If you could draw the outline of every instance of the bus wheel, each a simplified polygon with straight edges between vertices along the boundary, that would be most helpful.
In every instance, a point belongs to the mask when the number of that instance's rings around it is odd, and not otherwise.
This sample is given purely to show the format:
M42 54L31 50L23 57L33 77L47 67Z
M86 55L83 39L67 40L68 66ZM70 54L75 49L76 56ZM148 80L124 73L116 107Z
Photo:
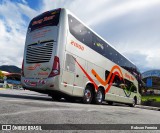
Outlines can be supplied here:
M69 102L75 103L73 102L75 102L75 98L73 97L66 97L65 99Z
M134 96L133 103L128 106L133 107L137 104L137 98L135 97Z
M61 97L58 95L53 95L51 96L54 101L60 101Z
M95 103L100 105L100 103L101 105L104 98L104 94L102 89L98 89L98 90L95 96Z
M83 101L83 103L88 104L90 104L92 102L93 96L93 92L91 87L89 86L87 86L84 92Z

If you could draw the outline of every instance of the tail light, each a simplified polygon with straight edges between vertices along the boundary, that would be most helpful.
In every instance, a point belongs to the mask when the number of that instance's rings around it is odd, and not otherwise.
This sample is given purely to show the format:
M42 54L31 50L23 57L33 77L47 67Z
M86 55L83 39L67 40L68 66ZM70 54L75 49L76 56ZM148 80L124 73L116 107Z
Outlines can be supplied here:
M53 77L60 74L60 64L59 59L56 55L54 58L53 67L51 72L49 76L49 77Z
M24 60L23 58L22 65L21 75L24 76Z

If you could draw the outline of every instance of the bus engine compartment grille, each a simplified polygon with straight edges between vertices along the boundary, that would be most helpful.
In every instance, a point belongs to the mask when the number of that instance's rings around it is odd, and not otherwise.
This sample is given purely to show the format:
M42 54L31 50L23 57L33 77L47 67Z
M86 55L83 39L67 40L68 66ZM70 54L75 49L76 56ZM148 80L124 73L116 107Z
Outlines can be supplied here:
M31 63L29 64L34 63L40 63L49 62L52 55L53 47L53 41L43 41L45 42L31 44L27 46L26 57L26 63Z

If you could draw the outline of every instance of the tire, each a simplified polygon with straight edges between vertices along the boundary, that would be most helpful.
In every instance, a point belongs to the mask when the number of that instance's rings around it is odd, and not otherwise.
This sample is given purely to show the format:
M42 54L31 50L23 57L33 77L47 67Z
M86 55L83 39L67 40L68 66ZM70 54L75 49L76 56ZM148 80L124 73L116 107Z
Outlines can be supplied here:
M83 103L88 104L90 104L92 102L94 94L91 87L89 86L87 86L84 92L84 95L82 99L83 101Z
M136 107L135 106L137 103L137 98L135 97L134 96L133 103L128 106L132 107Z
M59 95L51 95L52 99L55 101L60 101L61 100L61 96Z
M112 101L108 101L106 102L110 105L113 105L113 102Z
M66 101L73 103L75 102L75 98L73 97L66 97L66 99L65 97Z
M104 94L102 89L98 89L98 90L94 98L95 104L101 105L104 99Z

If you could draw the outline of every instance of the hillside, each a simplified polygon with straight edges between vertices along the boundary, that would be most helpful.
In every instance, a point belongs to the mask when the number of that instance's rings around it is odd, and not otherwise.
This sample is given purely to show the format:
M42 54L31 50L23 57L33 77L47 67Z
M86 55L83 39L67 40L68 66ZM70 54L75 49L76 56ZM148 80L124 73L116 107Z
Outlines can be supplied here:
M6 71L12 73L21 73L21 69L16 66L8 65L4 65L0 66L0 68L1 71Z

